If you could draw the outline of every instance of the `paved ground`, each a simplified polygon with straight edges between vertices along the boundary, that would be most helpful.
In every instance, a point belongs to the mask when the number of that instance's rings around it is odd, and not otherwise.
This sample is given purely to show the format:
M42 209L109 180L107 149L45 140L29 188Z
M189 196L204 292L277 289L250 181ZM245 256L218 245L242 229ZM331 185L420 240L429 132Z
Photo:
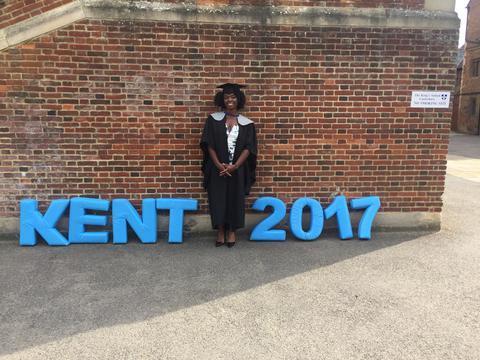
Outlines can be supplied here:
M150 246L135 244L120 246L105 245L21 248L13 241L0 242L0 359L329 359L443 359L480 359L480 209L480 138L453 134L452 139L442 231L435 233L380 233L370 242L344 241L324 236L318 241L310 243L295 242L260 244L243 241L233 249L212 247L209 239L191 239L178 247L162 243Z
M451 143L448 160L448 174L451 175L475 182L480 183L480 141L478 136L468 136L455 133L451 133Z

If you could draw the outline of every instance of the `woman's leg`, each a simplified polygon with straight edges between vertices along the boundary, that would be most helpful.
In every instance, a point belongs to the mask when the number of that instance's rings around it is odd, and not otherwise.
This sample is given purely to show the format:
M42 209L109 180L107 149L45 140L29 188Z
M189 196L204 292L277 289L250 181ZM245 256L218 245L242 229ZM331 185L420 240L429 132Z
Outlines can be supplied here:
M235 231L228 231L228 238L227 242L235 242L236 240L236 238Z
M230 247L234 246L236 239L235 229L244 227L245 217L245 202L244 177L243 168L239 168L231 177L227 179L227 206L226 223L227 245Z
M225 239L225 229L224 225L220 225L218 228L217 237L217 243L224 243Z
M213 174L209 185L208 192L208 199L210 216L211 218L212 228L217 229L216 246L220 246L224 244L225 240L225 228L226 198L225 194L226 190L226 181L218 176L218 174Z
M233 244L231 245L232 247L236 240L236 237L235 230L228 229L227 244Z

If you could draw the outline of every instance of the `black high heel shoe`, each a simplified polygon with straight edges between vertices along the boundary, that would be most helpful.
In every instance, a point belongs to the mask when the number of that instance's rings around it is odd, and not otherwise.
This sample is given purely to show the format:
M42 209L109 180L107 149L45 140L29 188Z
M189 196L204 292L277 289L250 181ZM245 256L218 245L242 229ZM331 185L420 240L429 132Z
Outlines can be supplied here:
M230 248L234 246L236 242L236 237L235 240L232 242L228 241L226 242L229 249Z
M226 235L225 233L224 235L224 239L223 239L224 241L223 242L219 241L218 242L218 237L216 242L215 245L217 247L219 247L225 245Z

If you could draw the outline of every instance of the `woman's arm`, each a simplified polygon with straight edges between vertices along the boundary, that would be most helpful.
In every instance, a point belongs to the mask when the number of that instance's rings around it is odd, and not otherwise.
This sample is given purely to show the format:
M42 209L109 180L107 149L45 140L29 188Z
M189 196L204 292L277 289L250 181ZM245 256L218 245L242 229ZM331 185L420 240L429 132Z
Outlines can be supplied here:
M250 153L249 149L244 149L234 165L227 164L222 164L225 166L224 170L220 172L220 175L226 174L230 176L231 176L231 173L240 167L241 167L248 157Z
M208 146L208 150L210 157L214 163L215 166L219 169L220 173L220 175L224 175L221 173L225 170L226 166L220 162L217 155L215 151L212 147Z
M244 149L234 165L236 170L237 169L246 161L246 160L250 154L250 152L248 149Z

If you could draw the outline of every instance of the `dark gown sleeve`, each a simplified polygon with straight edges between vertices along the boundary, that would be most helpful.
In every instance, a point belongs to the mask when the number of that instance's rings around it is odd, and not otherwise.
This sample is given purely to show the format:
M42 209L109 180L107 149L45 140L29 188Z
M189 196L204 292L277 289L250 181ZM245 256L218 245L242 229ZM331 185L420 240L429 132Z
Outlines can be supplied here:
M252 186L256 180L256 174L255 174L257 162L257 145L256 130L253 123L247 126L248 132L247 130L246 137L245 148L249 150L249 155L246 161L245 168L245 194L249 195Z
M212 119L210 115L206 121L204 127L200 143L200 146L203 152L203 158L201 170L202 170L204 177L203 182L203 186L206 191L208 184L210 179L211 169L213 162L210 157L208 150L209 146L215 149L215 145L214 130L212 124Z

